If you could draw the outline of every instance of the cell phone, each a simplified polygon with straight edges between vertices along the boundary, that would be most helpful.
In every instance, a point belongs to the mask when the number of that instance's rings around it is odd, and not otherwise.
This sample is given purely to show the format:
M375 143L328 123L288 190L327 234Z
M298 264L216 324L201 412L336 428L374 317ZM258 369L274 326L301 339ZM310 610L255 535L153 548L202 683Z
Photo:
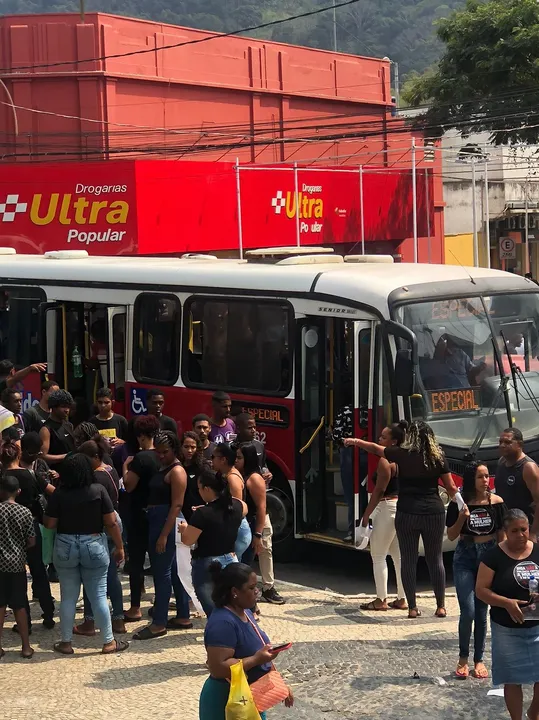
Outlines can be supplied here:
M286 643L285 643L275 646L271 646L270 652L275 653L279 653L285 650L291 649L292 643L290 642Z

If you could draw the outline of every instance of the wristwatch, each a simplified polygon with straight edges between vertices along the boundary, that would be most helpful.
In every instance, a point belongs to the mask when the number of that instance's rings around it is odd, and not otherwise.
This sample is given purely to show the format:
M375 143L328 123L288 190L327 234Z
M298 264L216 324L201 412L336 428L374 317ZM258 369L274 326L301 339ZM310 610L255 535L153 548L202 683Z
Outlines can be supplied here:
M262 533L258 532L255 532L253 533L254 537L261 539L262 537Z

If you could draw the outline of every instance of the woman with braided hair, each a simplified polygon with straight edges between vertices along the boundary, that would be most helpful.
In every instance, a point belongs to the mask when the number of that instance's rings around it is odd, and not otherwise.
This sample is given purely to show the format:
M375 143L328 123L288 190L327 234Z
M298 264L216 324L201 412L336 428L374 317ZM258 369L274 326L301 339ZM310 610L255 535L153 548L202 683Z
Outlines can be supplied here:
M387 447L354 439L344 442L359 445L365 450L385 458L398 466L399 488L395 526L401 554L401 576L409 608L408 618L418 618L421 614L416 605L416 579L420 536L423 542L426 560L437 603L436 617L446 617L445 602L445 570L443 562L442 549L445 520L445 508L438 491L440 479L452 500L457 491L444 455L430 426L420 421L409 424L403 445Z

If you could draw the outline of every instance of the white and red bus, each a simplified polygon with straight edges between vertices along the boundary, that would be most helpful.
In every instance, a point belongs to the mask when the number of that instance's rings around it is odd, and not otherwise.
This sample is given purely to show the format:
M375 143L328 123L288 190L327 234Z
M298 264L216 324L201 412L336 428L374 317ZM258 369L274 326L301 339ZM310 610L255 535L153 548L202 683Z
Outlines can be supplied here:
M341 544L347 530L347 511L340 478L338 450L327 431L342 405L353 404L355 434L375 441L383 425L401 417L425 419L431 424L447 454L453 472L458 476L471 453L494 467L499 431L512 424L523 430L528 454L539 455L539 287L522 277L498 271L445 265L393 264L389 257L341 257L321 248L254 251L247 260L228 260L202 256L175 258L89 257L80 252L62 251L41 256L19 255L0 249L0 356L22 365L46 360L49 374L76 397L91 402L100 383L112 387L116 410L129 416L144 413L147 389L158 386L166 396L166 412L190 430L193 415L211 411L210 398L215 389L228 391L236 409L254 413L274 478L268 497L274 528L275 555L288 557L297 538ZM355 514L358 519L362 500L360 480L366 473L366 459L355 452ZM38 386L26 386L26 404L38 401Z

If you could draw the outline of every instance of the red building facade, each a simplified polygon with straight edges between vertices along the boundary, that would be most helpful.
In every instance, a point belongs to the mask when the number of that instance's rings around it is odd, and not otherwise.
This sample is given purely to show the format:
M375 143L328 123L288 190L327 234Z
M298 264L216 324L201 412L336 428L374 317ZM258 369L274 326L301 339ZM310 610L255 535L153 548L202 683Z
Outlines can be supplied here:
M365 239L375 251L391 251L412 260L410 209L401 213L408 201L398 195L405 182L407 199L411 185L411 133L392 113L389 62L238 37L223 37L202 31L91 12L82 23L78 14L8 16L0 19L0 75L8 91L0 87L0 137L5 165L0 165L0 181L7 194L15 195L7 185L15 162L18 174L26 172L28 182L35 180L36 163L73 161L83 163L122 159L132 161L137 217L140 213L142 177L158 174L174 187L180 173L163 161L159 172L139 160L222 162L220 172L207 166L208 179L205 191L210 198L221 174L229 178L237 159L242 166L250 164L357 168L359 198L359 167L364 167L364 200L375 185L380 198L367 204L381 213L376 223L364 222ZM438 161L417 137L419 260L435 262L443 257L442 186ZM108 187L125 185L119 178L124 172L119 165L102 173L111 177ZM245 194L260 174L240 171ZM360 242L360 213L354 212L359 224L345 233L349 240ZM61 171L50 165L51 181L67 182ZM175 197L165 189L158 202L170 202L175 211ZM332 195L333 213L345 209L349 221L353 207L341 208ZM6 228L10 221L0 223L0 242L7 245ZM191 239L190 250L202 249L205 242ZM91 168L79 165L79 176L91 175ZM185 250L184 242L168 252ZM245 245L253 244L246 228ZM79 197L70 186L73 203ZM158 233L161 226L157 223L151 232ZM289 189L292 169L286 174ZM267 212L261 198L260 213ZM303 184L318 188L310 179ZM311 193L309 200L323 199ZM97 183L80 181L81 186Z

